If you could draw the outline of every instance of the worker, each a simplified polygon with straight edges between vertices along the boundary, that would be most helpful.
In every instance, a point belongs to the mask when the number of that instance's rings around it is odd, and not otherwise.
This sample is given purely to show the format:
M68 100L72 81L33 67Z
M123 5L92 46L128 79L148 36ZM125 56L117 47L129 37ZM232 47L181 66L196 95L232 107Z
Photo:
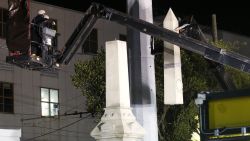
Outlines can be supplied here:
M46 13L45 10L39 10L37 16L32 19L31 26L31 55L34 56L40 56L41 54L42 38L41 28L42 28L41 26L43 22L47 20L45 14Z

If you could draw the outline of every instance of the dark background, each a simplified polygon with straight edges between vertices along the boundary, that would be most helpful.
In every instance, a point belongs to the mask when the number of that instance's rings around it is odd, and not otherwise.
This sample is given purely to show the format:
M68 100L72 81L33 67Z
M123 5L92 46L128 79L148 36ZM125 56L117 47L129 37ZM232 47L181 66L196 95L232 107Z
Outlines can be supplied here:
M250 6L246 0L240 0L236 1L230 0L224 1L226 0L152 0L153 6L154 16L162 16L166 14L169 7L174 11L177 17L182 17L193 15L197 22L204 25L211 26L211 14L217 14L217 20L218 28L226 30L240 34L250 36ZM35 0L37 1L44 2L49 4L56 5L67 8L72 9L79 11L85 11L89 7L92 2L97 2L120 11L126 12L126 0L57 0L59 1L51 0Z

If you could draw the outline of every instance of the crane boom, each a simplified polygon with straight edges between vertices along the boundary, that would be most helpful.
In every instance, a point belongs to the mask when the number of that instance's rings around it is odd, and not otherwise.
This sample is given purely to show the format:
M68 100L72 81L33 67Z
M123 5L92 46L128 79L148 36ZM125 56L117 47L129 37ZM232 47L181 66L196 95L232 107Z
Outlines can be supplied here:
M66 47L62 55L58 60L59 63L63 63L68 64L72 57L75 53L78 48L83 44L90 33L97 19L103 19L118 23L139 31L179 46L184 49L188 50L194 53L201 55L205 58L218 63L225 65L227 65L239 70L250 73L250 60L249 58L236 53L224 50L225 49L218 48L210 44L196 40L187 36L176 33L172 31L155 25L151 23L147 22L143 20L137 19L126 14L110 8L108 8L100 4L93 3L86 13L66 44Z

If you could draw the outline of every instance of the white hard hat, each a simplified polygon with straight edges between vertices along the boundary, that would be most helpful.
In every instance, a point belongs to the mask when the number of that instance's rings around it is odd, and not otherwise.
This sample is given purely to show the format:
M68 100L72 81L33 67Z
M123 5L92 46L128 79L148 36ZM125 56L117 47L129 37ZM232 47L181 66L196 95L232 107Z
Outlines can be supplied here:
M44 15L44 16L45 19L49 19L49 16L48 15Z
M45 10L39 10L38 13L40 15L44 15L46 13Z

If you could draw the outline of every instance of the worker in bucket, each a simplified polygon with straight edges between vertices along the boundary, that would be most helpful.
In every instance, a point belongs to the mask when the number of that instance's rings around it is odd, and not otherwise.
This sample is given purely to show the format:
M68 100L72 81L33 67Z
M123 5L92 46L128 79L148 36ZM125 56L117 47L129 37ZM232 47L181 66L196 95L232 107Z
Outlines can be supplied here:
M45 10L39 10L37 16L34 17L31 22L31 55L34 56L40 56L41 54L41 47L43 42L42 41L42 23L47 20L48 20L48 16L44 14L46 13Z

